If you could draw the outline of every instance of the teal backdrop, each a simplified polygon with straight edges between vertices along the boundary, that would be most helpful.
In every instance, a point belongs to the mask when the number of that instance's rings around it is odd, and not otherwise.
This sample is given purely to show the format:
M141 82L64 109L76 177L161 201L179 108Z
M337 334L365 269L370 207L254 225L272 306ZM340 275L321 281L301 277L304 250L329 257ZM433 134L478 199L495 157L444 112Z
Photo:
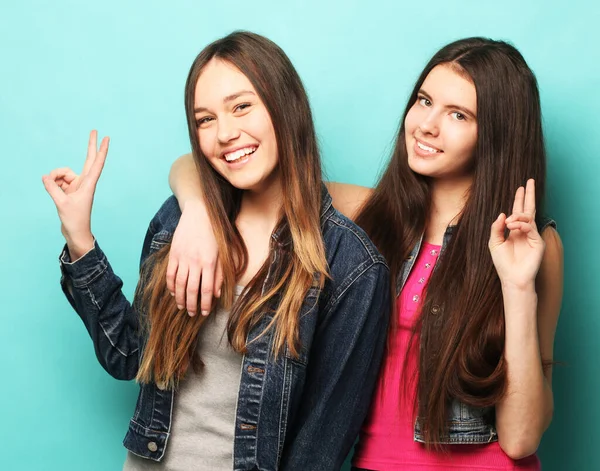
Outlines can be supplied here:
M519 48L537 75L540 86L549 159L548 209L558 222L565 249L565 296L556 339L555 416L539 450L545 471L600 470L598 428L600 424L600 317L600 257L597 243L600 232L600 122L599 7L597 2L434 0L428 2L370 1L178 1L19 1L0 5L0 122L1 182L0 323L0 470L120 470L126 452L120 444L136 401L137 385L112 380L97 363L88 334L60 291L58 258L63 242L55 209L41 182L41 175L60 165L81 170L90 128L111 136L111 149L96 195L92 228L130 296L135 287L140 249L149 220L170 192L166 178L173 159L189 150L183 105L183 84L194 56L209 42L238 28L265 34L279 44L293 60L310 94L328 179L372 186L388 153L410 88L430 56L444 44L461 37L479 35L508 40Z

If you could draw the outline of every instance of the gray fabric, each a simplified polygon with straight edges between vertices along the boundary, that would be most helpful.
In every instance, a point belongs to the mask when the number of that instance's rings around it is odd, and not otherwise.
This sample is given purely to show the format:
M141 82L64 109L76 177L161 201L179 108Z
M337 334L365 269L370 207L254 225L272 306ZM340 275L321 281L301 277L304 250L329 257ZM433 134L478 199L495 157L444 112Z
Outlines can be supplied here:
M241 375L242 355L234 351L228 343L226 329L229 312L224 310L218 310L215 314L211 314L202 327L197 350L204 365L198 373L190 371L181 383L175 394L172 427L165 456L160 463L139 457L129 451L122 471L180 471L203 470L217 471L233 469L233 450L236 406ZM243 288L237 287L237 297Z

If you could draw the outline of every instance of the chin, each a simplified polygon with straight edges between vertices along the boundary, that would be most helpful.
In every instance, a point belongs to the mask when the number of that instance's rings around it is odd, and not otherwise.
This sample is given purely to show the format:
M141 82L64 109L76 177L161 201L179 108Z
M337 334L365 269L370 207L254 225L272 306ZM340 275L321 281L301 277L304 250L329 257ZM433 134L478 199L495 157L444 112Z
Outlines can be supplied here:
M422 176L428 177L432 177L437 173L435 168L432 168L431 164L425 162L415 161L417 162L409 160L408 165L411 170L415 173Z

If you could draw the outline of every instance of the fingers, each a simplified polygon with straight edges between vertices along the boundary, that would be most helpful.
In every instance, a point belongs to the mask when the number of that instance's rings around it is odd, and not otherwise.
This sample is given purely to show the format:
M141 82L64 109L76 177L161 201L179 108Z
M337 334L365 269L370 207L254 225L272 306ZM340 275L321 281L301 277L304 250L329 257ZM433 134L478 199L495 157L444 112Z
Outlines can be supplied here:
M527 234L534 230L534 229L531 225L531 224L518 221L507 224L507 228L511 231L517 231L517 230L525 234Z
M490 250L492 250L496 247L504 243L505 239L504 235L505 227L506 215L503 213L501 213L491 226L491 230L490 234L489 245Z
M173 297L175 294L175 282L177 273L178 263L177 258L173 254L173 250L170 251L168 266L167 267L166 282L168 291L169 291Z
M200 283L200 272L199 268L195 268L191 265L187 282L186 301L186 308L190 316L195 316L198 306L198 294Z
M47 192L53 200L57 207L63 203L66 197L66 196L62 190L52 178L48 175L44 175L42 178L43 183Z
M105 162L108 150L109 142L109 138L105 137L102 141L99 150L96 155L95 159L92 164L90 168L86 179L87 185L95 187L102 172Z
M524 206L525 190L523 187L519 187L516 192L512 210L512 213L522 213L524 210Z
M217 260L216 267L214 285L214 296L219 299L221 295L221 291L223 283L223 273L222 266L220 260Z
M185 305L186 288L188 279L189 270L187 265L180 264L177 270L177 273L175 281L175 298L178 309L183 309Z
M527 181L525 192L524 201L524 206L523 211L535 217L536 209L535 186L535 182L532 178Z
M82 176L86 176L89 172L96 157L97 149L97 130L92 130L89 137L88 144L88 148L86 158L82 172Z
M201 312L204 317L209 314L211 309L214 286L214 266L210 267L210 266L204 268L202 272L201 291L201 297L200 302Z
M64 191L69 187L72 182L76 179L78 175L76 174L69 168L64 167L50 171L49 177Z
M74 171L67 167L55 169L50 172L49 177L55 181L59 179L62 179L69 182L76 178L77 176Z

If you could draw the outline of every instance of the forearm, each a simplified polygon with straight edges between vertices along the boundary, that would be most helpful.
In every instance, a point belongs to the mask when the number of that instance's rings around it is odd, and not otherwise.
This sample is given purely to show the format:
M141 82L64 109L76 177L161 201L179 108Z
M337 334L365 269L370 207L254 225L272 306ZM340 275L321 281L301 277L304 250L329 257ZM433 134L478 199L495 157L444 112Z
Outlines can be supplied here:
M543 433L549 425L552 416L553 400L551 388L544 375L540 349L536 315L537 305L537 296L533 287L515 289L507 288L503 289L505 310L506 332L504 356L507 364L507 374L508 386L504 399L496 406L496 423L500 445L509 456L516 458L527 456L535 452Z
M95 240L90 230L86 230L76 234L67 234L63 231L71 260L76 261L80 259L84 255L94 248L94 244Z
M93 342L98 360L108 373L118 379L132 379L137 374L139 346L139 324L140 314L136 308L128 302L122 291L122 281L113 271L108 261L99 246L95 244L93 249L73 263L66 251L60 256L62 276L61 287L69 302L81 318Z
M191 154L185 154L177 159L172 166L169 175L169 184L179 203L180 208L183 210L186 203L193 201L197 204L201 203L204 208L204 199L200 185L199 174L193 158Z

